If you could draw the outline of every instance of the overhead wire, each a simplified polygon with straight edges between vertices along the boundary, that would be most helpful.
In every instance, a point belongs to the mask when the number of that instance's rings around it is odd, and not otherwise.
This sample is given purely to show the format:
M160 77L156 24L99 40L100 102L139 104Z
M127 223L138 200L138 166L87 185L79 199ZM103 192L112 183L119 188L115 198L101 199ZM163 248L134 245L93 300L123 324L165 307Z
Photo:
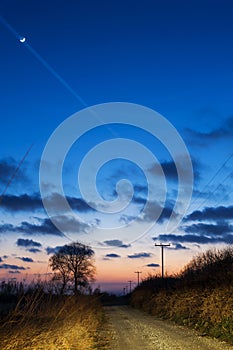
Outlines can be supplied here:
M231 153L224 161L218 169L210 179L204 186L201 190L200 192L203 193L212 183L215 180L222 170L226 165L233 157L233 153ZM220 184L218 184L216 188L208 194L207 195L201 203L197 205L193 211L195 211L201 208L216 191L220 188L221 184L225 182L228 178L232 176L233 172L232 169L230 172L224 179ZM193 205L197 202L197 198L193 201L192 205Z
M10 178L6 184L6 185L3 191L0 196L0 206L2 201L2 200L7 191L11 184L14 179L19 171L22 165L26 159L31 150L33 146L33 144L31 144L29 148L27 150L25 154L21 160L20 161L18 165L15 169Z

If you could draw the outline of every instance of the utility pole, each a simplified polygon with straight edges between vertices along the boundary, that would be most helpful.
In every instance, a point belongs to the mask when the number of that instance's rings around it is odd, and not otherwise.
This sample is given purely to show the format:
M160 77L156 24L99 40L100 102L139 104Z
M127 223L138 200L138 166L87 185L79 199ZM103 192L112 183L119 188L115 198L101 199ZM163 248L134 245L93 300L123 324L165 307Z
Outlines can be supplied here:
M134 272L137 274L138 285L138 287L140 283L140 279L139 275L143 272L138 271Z
M161 251L162 265L162 280L164 277L164 247L167 247L171 245L169 244L165 244L159 243L161 244L155 244L155 246L157 246L161 247Z
M130 288L129 293L131 293L131 289L132 283L134 281L131 280L129 281L128 281L130 285Z

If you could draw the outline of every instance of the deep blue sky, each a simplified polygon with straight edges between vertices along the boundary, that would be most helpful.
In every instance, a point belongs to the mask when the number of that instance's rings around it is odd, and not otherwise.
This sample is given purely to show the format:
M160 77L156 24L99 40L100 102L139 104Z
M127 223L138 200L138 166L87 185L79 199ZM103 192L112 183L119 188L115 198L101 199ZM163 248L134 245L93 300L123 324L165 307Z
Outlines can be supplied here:
M221 206L230 211L232 199L231 171L233 164L232 158L221 168L232 152L233 122L233 3L229 0L180 1L134 0L102 1L86 0L81 1L49 0L1 0L0 13L3 19L0 23L0 93L1 138L0 159L0 178L2 191L18 163L30 145L34 145L22 167L7 192L8 196L27 194L29 199L34 194L31 204L39 201L38 166L43 149L50 135L63 120L85 107L48 69L49 65L89 106L106 102L124 101L144 105L157 111L169 120L179 132L185 141L194 162L195 182L193 202L188 214L197 209L203 211L205 207L214 208ZM79 149L76 158L68 157L65 176L68 196L79 196L79 191L75 192L73 183L81 156L88 147L113 136L100 129L95 136L91 135L80 145L74 145L73 154ZM178 243L207 244L202 235L214 238L212 243L233 242L230 238L219 240L214 236L216 227L208 226L205 219L199 217L198 221L190 222L190 228L184 223L181 231L187 235L199 235L196 240L188 236L187 240L171 236L163 238ZM119 177L119 171L115 162L97 179L103 196L114 198L115 183L110 180ZM222 210L220 217L215 212L208 216L208 224L218 226L222 234L232 234L231 223ZM1 224L19 224L23 221L32 223L30 210L22 214L12 213L12 207L5 210ZM116 130L122 138L127 134L140 141L144 140L146 145L155 151L149 137L126 129ZM165 153L159 150L158 159L163 165L166 174L172 180L174 169ZM140 172L128 166L122 173L135 174L134 185L145 184ZM0 257L4 255L5 244L8 252L14 253L15 244L4 243L4 235L6 230L2 228ZM14 241L24 233L22 228L14 228ZM147 251L149 246L137 247L130 253ZM17 35L26 36L26 45L20 42ZM136 195L145 196L147 191L142 187ZM218 170L221 169L209 186L205 187ZM4 19L12 27L16 35L4 24ZM41 62L40 57L48 64L47 69ZM56 241L50 242L51 246L59 245ZM160 261L157 254L154 262ZM24 199L18 205L26 204ZM110 249L109 254L116 253ZM71 159L76 159L75 165Z

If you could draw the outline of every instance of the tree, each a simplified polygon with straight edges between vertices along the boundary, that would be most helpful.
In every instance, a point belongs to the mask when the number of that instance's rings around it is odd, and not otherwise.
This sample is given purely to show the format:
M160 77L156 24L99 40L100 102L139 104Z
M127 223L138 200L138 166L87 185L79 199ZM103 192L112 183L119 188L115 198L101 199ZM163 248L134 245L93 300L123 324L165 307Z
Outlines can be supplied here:
M93 259L94 255L94 251L88 246L78 242L74 242L60 248L49 260L50 265L51 269L55 272L54 279L61 280L62 282L61 293L63 293L66 287L68 282L73 283L74 293L77 294L79 290L83 287L88 287L90 281L94 281L95 268Z

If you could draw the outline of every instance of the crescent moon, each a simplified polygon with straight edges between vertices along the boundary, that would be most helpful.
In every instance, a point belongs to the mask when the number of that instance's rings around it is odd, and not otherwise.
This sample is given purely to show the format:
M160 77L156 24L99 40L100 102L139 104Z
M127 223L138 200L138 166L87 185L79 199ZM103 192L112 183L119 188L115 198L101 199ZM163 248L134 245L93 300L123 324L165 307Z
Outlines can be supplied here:
M25 37L21 37L20 40L21 43L23 43L27 40L26 39Z

